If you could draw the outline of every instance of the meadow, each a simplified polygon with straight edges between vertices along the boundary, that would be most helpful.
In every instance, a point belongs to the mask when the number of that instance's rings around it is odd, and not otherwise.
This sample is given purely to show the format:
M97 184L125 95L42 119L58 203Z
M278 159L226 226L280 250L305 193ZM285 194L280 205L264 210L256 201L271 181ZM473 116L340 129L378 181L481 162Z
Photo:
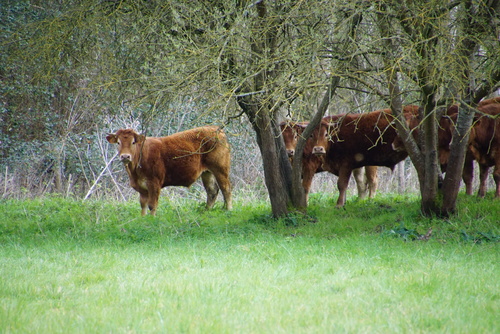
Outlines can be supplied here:
M297 214L276 221L269 216L270 208L266 201L245 201L243 196L236 197L233 212L222 211L220 201L214 210L206 211L199 202L183 199L168 200L162 196L157 217L141 217L138 202L85 201L55 197L0 201L0 333L363 333L498 333L500 329L500 202L490 197L484 200L460 195L458 214L445 221L419 215L419 198L415 195L379 195L373 200L349 199L345 209L334 209L334 196L312 194L308 215Z

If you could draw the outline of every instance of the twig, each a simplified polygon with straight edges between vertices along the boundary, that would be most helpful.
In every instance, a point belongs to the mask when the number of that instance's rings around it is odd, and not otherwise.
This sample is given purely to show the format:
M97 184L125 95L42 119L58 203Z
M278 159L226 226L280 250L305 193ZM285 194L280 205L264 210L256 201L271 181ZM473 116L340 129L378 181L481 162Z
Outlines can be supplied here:
M72 174L69 174L68 180L67 182L67 186L66 197L70 197L69 196L71 185Z
M4 186L4 190L3 197L6 197L7 189L8 173L8 167L7 165L5 171Z
M105 167L104 167L92 186L91 187L86 195L83 200L85 201L91 194L98 183L100 179L104 174L108 168L111 163L118 154L118 152L116 152L114 156L107 162ZM121 192L120 190L120 193L122 196L125 201L125 198ZM116 183L113 177L112 178L116 185ZM110 171L111 177L112 175Z

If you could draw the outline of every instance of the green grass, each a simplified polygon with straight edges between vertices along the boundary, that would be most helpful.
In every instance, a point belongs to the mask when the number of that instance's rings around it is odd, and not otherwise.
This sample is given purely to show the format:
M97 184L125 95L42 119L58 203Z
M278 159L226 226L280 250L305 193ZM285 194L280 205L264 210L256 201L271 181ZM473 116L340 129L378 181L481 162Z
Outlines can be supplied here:
M0 302L0 333L14 333L283 333L367 332L374 333L439 332L454 333L497 333L500 329L500 270L499 266L500 202L492 199L481 200L464 196L460 198L458 215L445 221L419 216L419 199L411 196L379 196L373 201L349 201L345 209L335 210L332 198L317 194L310 198L309 216L297 215L276 221L269 217L270 207L265 203L246 203L236 200L234 210L228 213L220 209L205 212L197 202L179 200L169 203L162 198L157 217L140 217L139 203L85 202L55 198L20 201L0 200ZM429 241L412 240L430 229L434 231Z

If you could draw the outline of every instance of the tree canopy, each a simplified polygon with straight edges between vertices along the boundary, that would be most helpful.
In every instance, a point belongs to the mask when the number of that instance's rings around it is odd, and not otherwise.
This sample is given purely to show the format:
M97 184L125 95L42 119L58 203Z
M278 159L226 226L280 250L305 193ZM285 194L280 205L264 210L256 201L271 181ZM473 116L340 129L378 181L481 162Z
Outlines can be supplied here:
M195 106L198 118L208 122L225 125L245 114L254 129L263 160L266 183L275 216L286 214L291 206L302 206L303 202L294 202L300 176L288 162L277 125L284 118L317 122L326 113L365 112L390 106L398 116L406 103L422 106L422 142L414 142L404 121L397 125L419 174L424 212L433 213L441 210L438 195L436 141L437 121L444 108L454 103L461 103L458 135L465 139L476 103L497 89L500 77L499 51L500 19L499 1L372 1L243 1L165 1L115 0L29 1L9 1L0 9L2 20L1 45L2 141L40 139L49 132L58 135L85 131L91 123L125 109L137 114L143 129L147 129L156 116L179 105ZM443 211L453 211L455 203L452 196ZM458 162L463 156L464 144L456 149ZM2 147L5 157L14 153ZM447 188L458 190L456 181Z

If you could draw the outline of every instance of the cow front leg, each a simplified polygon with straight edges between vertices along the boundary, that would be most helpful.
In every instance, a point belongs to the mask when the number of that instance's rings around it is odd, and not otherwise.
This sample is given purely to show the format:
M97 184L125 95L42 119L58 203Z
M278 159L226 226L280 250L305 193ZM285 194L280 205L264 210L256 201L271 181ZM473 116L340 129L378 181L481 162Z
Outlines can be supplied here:
M147 194L140 193L140 197L141 213L142 216L145 216L147 212L148 196Z
M147 203L148 201L148 206L151 215L155 216L158 204L159 196L160 196L161 188L154 185L149 185L148 188L148 198Z
M473 193L473 172L474 168L473 163L473 159L469 158L466 156L463 169L462 178L465 184L466 192L467 195L472 195Z
M302 183L303 188L304 188L306 199L306 205L308 205L308 194L309 194L313 178L315 174L315 170L312 170L312 168L303 168Z
M339 208L344 206L346 202L346 194L350 177L351 175L352 170L351 169L341 168L339 172L339 177L337 182L337 186L339 191L339 196L336 207Z

